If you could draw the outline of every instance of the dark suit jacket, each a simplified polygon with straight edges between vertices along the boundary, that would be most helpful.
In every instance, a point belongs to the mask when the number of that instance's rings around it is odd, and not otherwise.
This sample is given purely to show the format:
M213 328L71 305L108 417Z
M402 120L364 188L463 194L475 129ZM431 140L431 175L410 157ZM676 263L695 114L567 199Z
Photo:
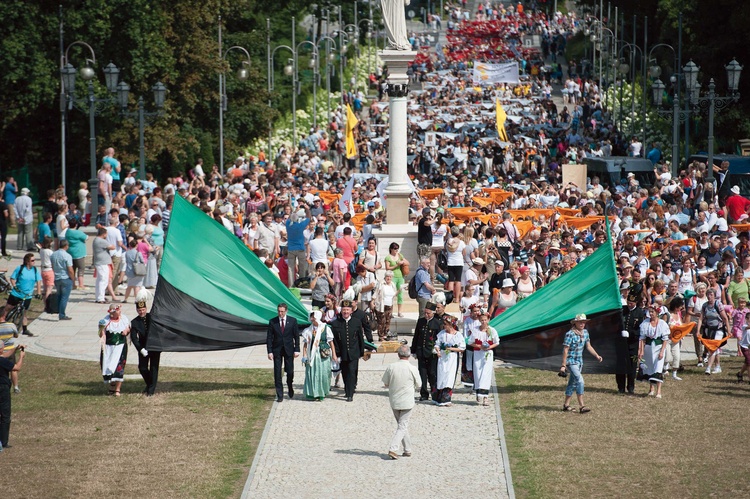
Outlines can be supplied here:
M279 316L270 319L267 332L267 353L272 353L275 355L280 355L283 347L284 351L288 355L294 352L300 352L300 334L298 324L296 319L287 315L285 318L285 326L284 331L281 331L281 325Z
M345 320L340 316L332 322L330 324L334 337L336 347L336 351L342 361L355 361L364 356L365 347L364 346L364 332L362 322L356 317L352 315L349 321L348 328Z
M370 325L370 322L366 320L366 315L364 311L358 308L352 312L352 317L358 319L362 324L363 332L366 339L371 343L373 342L372 329Z

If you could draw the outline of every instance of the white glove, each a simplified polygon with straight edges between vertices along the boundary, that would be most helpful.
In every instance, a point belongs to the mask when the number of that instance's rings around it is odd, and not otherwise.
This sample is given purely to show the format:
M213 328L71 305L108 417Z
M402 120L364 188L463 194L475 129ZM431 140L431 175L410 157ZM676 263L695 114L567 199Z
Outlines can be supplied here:
M622 329L621 334L623 338L628 338L630 335L628 331L627 330L623 330Z
M144 348L143 347L140 351L141 355L144 357L148 356L148 351Z

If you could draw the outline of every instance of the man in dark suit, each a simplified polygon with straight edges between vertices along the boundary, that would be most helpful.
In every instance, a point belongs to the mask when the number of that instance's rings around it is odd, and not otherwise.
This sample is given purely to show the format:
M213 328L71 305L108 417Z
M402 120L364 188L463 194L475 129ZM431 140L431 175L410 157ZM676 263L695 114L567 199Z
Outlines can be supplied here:
M161 352L147 351L149 330L151 323L151 317L147 310L147 303L145 299L140 298L136 298L136 309L138 316L131 321L131 338L133 345L138 353L138 369L144 380L146 387L143 392L147 396L153 396L158 379L158 375Z
M341 303L341 312L339 317L330 324L334 337L336 348L338 354L345 387L345 394L347 402L352 401L357 382L359 359L364 356L365 347L364 338L364 328L360 319L352 315L353 306L351 301L344 299Z
M436 390L437 374L437 356L434 351L435 344L438 334L442 328L442 324L439 320L435 318L436 304L429 301L425 307L424 316L417 321L411 347L411 351L418 362L418 369L421 380L420 401L425 401L429 400L429 392Z
M283 360L287 383L289 397L293 399L294 393L293 387L294 371L293 360L300 355L300 335L297 320L287 315L288 308L286 303L280 303L277 308L278 316L270 319L267 334L267 346L268 358L274 362L274 376L277 398L277 402L283 402L282 364Z
M640 295L630 294L627 298L627 304L623 309L623 328L620 337L616 339L616 353L617 357L616 368L616 379L619 393L623 393L634 394L635 381L638 364L638 353L640 330L640 326L646 317L644 310L637 305L640 299Z

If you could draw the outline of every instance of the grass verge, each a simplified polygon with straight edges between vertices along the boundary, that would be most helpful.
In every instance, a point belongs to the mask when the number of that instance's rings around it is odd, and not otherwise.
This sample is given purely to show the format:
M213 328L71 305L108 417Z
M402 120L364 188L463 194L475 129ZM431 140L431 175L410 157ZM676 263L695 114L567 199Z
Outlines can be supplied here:
M13 396L13 419L10 442L14 447L2 453L13 465L13 479L5 482L4 488L9 497L101 497L112 494L129 497L237 497L241 492L272 403L273 383L271 371L262 370L226 370L161 368L157 396L146 398L140 392L144 386L142 380L126 379L121 398L105 396L106 387L101 381L98 364L28 355L21 373L21 394ZM137 366L127 366L126 374L137 374Z
M663 387L663 400L646 397L648 383L636 383L636 396L617 395L614 375L585 375L586 389L585 402L592 410L590 414L562 413L565 382L554 373L519 368L497 370L497 381L516 495L520 498L563 497L572 493L579 497L742 497L750 494L750 483L743 478L750 470L742 445L750 428L747 406L750 389L749 383L737 384L735 374L742 364L737 358L722 358L723 373L706 377L702 369L689 366L682 375L683 382L668 380Z

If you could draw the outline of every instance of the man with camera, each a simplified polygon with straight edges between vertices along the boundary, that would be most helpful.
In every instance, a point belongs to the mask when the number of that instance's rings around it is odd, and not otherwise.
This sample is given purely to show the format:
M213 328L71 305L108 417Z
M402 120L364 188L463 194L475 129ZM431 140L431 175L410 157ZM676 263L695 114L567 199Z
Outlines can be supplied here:
M20 371L25 355L25 345L20 345L15 347L10 346L6 349L4 341L0 340L0 453L4 449L9 447L8 443L11 418L11 395L10 390L11 386L10 373ZM17 362L15 358L16 349L20 351Z

